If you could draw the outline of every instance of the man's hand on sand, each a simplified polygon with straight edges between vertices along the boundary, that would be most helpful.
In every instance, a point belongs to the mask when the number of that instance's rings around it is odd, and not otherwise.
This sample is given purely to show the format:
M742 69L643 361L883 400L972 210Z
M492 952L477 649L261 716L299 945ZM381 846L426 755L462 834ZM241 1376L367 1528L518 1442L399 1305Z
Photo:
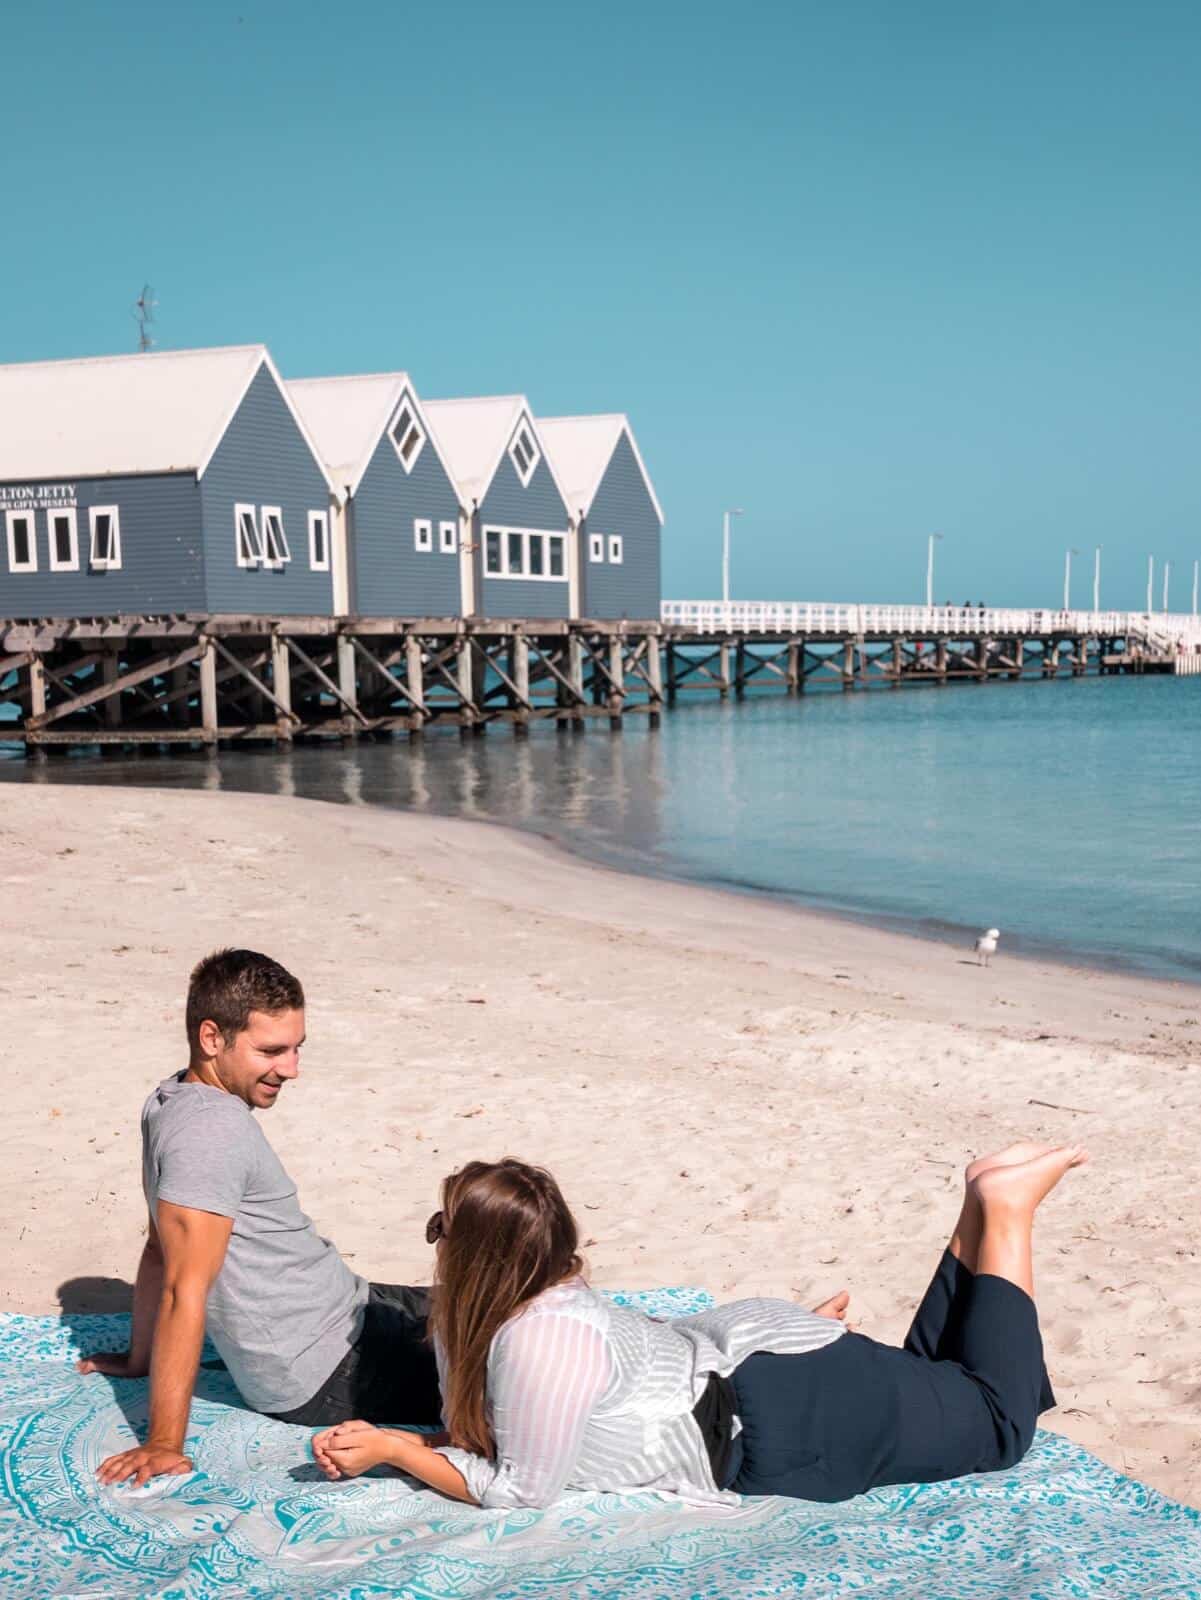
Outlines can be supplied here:
M147 1444L114 1455L102 1462L97 1471L98 1480L105 1485L123 1483L132 1478L137 1486L142 1486L152 1477L163 1475L186 1475L194 1470L192 1460L175 1449Z
M79 1359L76 1364L77 1371L84 1374L96 1372L106 1376L132 1379L148 1376L148 1366L136 1366L132 1364L131 1353L127 1350L98 1352L86 1355Z

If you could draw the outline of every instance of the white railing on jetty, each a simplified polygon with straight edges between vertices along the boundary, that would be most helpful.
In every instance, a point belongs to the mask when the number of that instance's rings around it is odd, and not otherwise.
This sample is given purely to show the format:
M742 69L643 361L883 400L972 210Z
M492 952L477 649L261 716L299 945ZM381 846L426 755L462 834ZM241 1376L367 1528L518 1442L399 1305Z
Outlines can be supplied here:
M1201 618L1188 614L1079 611L1075 610L865 605L813 602L701 601L662 601L660 618L664 624L693 628L704 633L788 633L807 636L823 634L848 635L901 634L915 639L927 635L1010 637L1060 633L1093 637L1134 637L1167 651L1183 647L1191 652L1201 646Z

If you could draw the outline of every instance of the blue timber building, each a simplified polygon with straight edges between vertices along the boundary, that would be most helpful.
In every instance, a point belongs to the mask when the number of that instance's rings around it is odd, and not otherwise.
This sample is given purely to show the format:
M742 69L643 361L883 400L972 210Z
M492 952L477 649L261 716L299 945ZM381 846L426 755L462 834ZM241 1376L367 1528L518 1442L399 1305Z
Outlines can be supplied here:
M462 615L462 564L470 559L463 536L464 510L455 484L434 438L411 380L403 372L288 381L288 391L320 453L336 491L334 547L346 570L335 587L337 614L363 617L450 618Z
M577 615L575 562L567 503L524 395L427 401L424 410L442 456L451 468L465 514L464 531L471 560L464 563L463 614L486 618L565 619Z
M330 615L334 609L331 480L263 345L0 366L0 615L10 618L203 615Z
M660 614L662 510L627 418L623 414L538 418L539 434L567 498L573 547L578 559L578 617L600 620L657 620Z

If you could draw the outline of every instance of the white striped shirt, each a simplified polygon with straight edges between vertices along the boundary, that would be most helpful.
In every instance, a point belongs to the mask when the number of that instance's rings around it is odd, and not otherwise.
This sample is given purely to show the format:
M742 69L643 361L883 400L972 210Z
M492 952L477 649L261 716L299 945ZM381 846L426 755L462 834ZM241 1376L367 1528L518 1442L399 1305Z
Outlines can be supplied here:
M440 1451L461 1473L473 1498L487 1507L547 1506L566 1490L666 1491L705 1501L737 1501L715 1484L705 1443L693 1412L712 1372L726 1377L753 1352L802 1353L820 1348L843 1335L843 1325L785 1301L747 1298L682 1319L663 1321L608 1301L577 1277L544 1292L501 1327L491 1341L487 1366L487 1411L497 1450L493 1461L450 1445ZM440 1382L445 1393L445 1354L436 1343Z

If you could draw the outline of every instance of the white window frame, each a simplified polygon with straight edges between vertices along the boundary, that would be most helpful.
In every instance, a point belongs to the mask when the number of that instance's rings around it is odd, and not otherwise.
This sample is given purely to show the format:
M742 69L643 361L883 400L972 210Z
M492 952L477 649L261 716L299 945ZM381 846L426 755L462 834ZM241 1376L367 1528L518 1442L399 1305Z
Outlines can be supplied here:
M605 558L605 544L604 535L599 533L593 533L589 536L589 561L594 564L603 563Z
M453 555L457 553L458 547L458 529L456 521L442 520L439 524L439 553Z
M430 553L433 549L433 528L432 521L427 518L416 518L413 525L414 529L414 549L420 553Z
M506 576L505 565L505 529L488 525L481 530L481 538L483 542L484 556L484 577L502 577ZM500 566L494 571L488 566L488 542L490 533L495 535L497 539Z
M485 578L506 579L538 583L568 583L567 558L567 535L565 531L515 528L500 525L488 524L481 529L484 551ZM530 572L530 547L532 538L545 541L542 573ZM555 575L549 572L551 539L560 539L563 545L563 572ZM488 567L487 546L489 534L496 534L499 540L500 570L494 571ZM509 542L513 535L521 539L521 564L519 570L511 570L509 558Z
M16 574L38 572L37 536L37 525L36 512L32 509L8 508L6 514L7 550L9 571ZM15 531L14 523L24 519L28 526L28 544L29 560L20 563L16 562Z
M421 454L426 442L427 435L418 417L416 407L411 397L405 394L388 428L388 436L406 474L410 473ZM396 431L401 419L407 412L411 427L417 434L417 441L409 458L407 460L402 449L403 440L397 441ZM406 427L403 437L408 438L410 429Z
M122 566L122 556L120 532L120 511L117 505L96 505L88 508L90 545L89 550L89 565L92 570L120 570ZM102 516L109 517L109 555L104 557L97 556L97 521Z
M508 453L523 488L528 486L541 458L541 453L529 423L523 418L516 429L510 442ZM518 442L524 440L530 458L524 470L517 452Z
M292 559L284 525L282 510L278 505L262 505L260 509L260 529L263 554L262 561L265 568L279 570ZM272 540L268 527L273 519L278 531L278 541ZM273 544L277 546L275 553L271 553Z
M258 517L258 509L254 504L236 503L234 507L235 533L235 551L237 566L243 569L255 569L264 563L264 547ZM248 518L253 536L251 554L245 557L242 548L242 523L244 517Z
M48 543L49 567L52 572L71 571L79 571L78 525L76 509L72 507L60 507L49 507L46 512ZM55 518L67 518L69 530L70 554L67 560L61 560L57 554L55 531Z
M608 559L611 564L623 564L623 535L610 535L608 539Z
M330 568L329 513L324 511L310 510L307 515L309 550L309 563L311 571L328 572ZM318 560L316 529L321 528L321 545L324 553L322 559Z

